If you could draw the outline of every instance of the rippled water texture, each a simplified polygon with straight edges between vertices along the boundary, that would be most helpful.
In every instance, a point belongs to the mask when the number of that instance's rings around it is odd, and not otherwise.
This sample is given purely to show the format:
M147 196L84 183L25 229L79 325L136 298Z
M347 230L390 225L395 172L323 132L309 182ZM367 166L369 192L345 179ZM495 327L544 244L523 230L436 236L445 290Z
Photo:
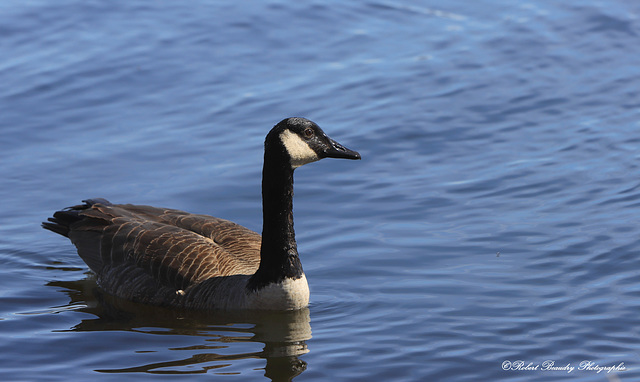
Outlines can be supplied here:
M640 4L624 0L571 2L453 1L166 2L10 1L0 3L0 201L0 380L39 381L212 378L231 381L282 380L507 381L640 381L639 177ZM38 227L53 211L90 197L175 208L227 218L261 232L260 180L263 136L279 120L296 114L317 121L331 137L362 153L362 162L328 160L296 170L295 220L299 247L311 290L311 308L297 313L207 315L138 306L103 294L69 242ZM543 370L544 361L575 370ZM583 361L592 362L591 370L578 370ZM596 368L622 365L616 373Z

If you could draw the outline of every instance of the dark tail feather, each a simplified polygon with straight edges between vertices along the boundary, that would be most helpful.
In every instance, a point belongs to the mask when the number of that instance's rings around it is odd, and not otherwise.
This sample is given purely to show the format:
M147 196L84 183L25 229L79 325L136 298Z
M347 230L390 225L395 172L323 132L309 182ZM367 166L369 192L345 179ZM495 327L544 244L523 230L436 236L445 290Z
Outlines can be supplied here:
M42 223L42 227L46 229L66 237L68 237L71 224L81 219L80 212L89 208L95 204L111 205L110 201L100 198L82 200L84 204L72 206L60 211L54 213L53 217L47 219L48 221Z

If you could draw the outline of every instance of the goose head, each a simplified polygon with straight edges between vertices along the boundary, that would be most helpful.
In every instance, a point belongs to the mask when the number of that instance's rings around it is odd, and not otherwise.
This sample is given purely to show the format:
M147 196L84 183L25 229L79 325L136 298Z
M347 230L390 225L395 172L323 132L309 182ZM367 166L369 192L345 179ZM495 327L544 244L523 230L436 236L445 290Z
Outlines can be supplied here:
M315 123L305 118L294 117L285 119L277 124L270 132L267 136L265 143L265 155L273 151L277 151L288 159L292 169L299 167L305 164L317 161L324 158L339 158L356 160L361 159L360 154L343 146L326 135L322 129Z

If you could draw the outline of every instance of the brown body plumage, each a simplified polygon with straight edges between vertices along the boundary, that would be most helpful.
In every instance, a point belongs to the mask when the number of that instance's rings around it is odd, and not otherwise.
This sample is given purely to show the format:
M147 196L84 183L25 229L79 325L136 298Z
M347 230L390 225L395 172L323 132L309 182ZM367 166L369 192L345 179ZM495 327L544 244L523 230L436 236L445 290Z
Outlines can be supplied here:
M161 305L173 305L188 308L207 308L208 288L237 279L232 285L254 274L260 265L261 235L230 221L209 216L192 214L177 210L135 205L113 205L105 200L95 199L54 214L53 218L44 226L68 237L76 246L81 257L98 276L98 284L109 293L135 301ZM66 231L59 228L69 227ZM223 309L228 306L217 306Z

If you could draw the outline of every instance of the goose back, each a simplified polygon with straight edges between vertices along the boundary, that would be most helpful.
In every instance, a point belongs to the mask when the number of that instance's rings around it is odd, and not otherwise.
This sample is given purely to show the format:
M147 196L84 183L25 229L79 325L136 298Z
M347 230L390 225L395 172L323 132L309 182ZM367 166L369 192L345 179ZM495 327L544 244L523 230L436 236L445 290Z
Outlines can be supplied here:
M243 286L231 287L236 284L246 284L247 279L259 268L261 236L257 233L230 221L205 215L196 215L177 210L127 204L115 205L103 199L94 199L58 212L45 224L45 228L67 236L77 248L79 255L97 275L98 282L107 292L136 301L161 305L181 305L187 307L204 304L206 289L213 288L230 293L233 288L243 291ZM217 285L223 280L229 287Z

